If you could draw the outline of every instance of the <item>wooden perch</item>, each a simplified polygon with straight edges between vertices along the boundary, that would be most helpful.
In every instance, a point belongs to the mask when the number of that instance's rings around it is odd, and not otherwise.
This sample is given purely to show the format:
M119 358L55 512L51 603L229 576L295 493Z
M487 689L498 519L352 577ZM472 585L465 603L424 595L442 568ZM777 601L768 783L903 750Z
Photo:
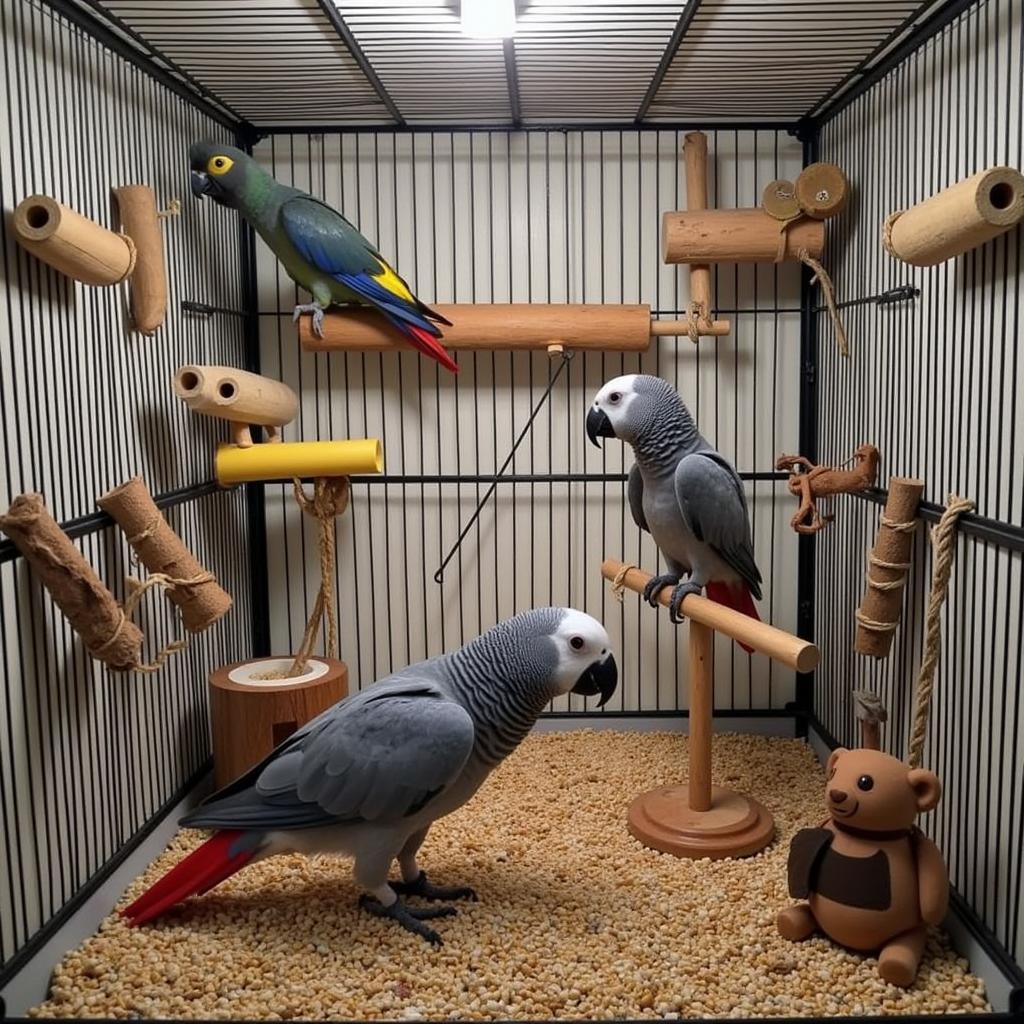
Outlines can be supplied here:
M178 369L174 381L174 392L195 412L227 420L233 424L235 443L242 448L253 446L249 425L256 424L267 428L268 441L280 440L279 428L293 420L298 410L298 400L294 391L284 383L250 372L220 365L186 365Z
M812 464L804 456L780 454L776 462L776 470L791 472L788 483L789 491L801 500L798 509L791 520L791 526L797 533L810 534L818 532L834 520L833 516L822 516L816 506L816 499L842 493L853 493L873 487L877 474L880 453L874 446L865 444L857 448L853 456L856 463L851 469ZM796 471L798 466L803 467L803 472Z
M167 305L167 285L162 235L155 195L150 187L143 185L127 185L112 190L116 198L122 229L135 245L137 254L135 267L129 280L130 307L135 329L146 335L153 334L164 322Z
M887 712L879 697L871 691L865 689L853 690L854 711L855 717L860 724L861 732L861 747L877 750L881 749L881 726L887 719Z
M452 326L443 328L442 344L448 349L491 350L549 349L558 345L570 349L616 351L647 351L652 337L688 334L689 324L682 320L653 320L649 305L555 304L439 304L431 307L452 322ZM376 311L354 308L328 310L323 323L323 338L313 334L310 316L301 316L298 329L301 346L308 351L384 351L410 349L403 334Z
M698 264L729 262L775 262L779 259L798 259L801 250L817 260L824 250L825 222L808 218L799 220L786 227L761 208L740 209L665 212L662 219L662 242L664 262L671 264L683 263ZM783 230L782 247L780 254L780 234Z
M774 822L770 813L754 799L712 784L712 759L714 631L719 631L800 672L810 672L819 662L819 650L811 643L697 595L687 595L680 608L689 620L689 786L662 786L637 796L631 803L628 814L629 832L649 847L678 856L720 858L750 855L764 848L774 836ZM613 559L602 563L601 574L615 586L641 593L651 577L648 573ZM667 606L671 599L671 587L660 592L659 603Z

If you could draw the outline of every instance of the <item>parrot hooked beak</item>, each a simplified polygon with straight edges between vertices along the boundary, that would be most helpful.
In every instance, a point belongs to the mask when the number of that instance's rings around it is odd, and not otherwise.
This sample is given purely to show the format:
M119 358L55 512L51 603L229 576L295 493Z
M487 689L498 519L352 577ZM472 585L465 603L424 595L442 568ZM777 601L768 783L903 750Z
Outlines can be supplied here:
M590 696L600 694L601 698L596 706L601 707L606 704L616 690L618 678L617 666L613 656L610 652L602 661L593 663L580 677L571 692L579 695Z
M225 190L207 173L201 171L191 170L190 175L190 185L193 195L200 199L206 194L217 203L232 208L234 204L229 193Z
M597 437L616 437L611 421L605 412L594 405L588 412L586 420L586 430L588 438L595 446L601 448Z

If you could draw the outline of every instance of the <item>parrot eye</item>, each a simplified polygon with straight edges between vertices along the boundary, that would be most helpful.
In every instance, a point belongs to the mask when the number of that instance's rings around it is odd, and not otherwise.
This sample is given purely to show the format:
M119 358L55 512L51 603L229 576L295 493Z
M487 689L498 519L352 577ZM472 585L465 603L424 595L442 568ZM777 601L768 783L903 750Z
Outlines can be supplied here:
M584 645L584 641L582 637L578 636L573 636L570 640L570 644L573 649L577 650L581 650Z
M233 160L226 156L220 155L212 157L208 163L207 168L208 173L218 175L227 173L233 167Z
M868 775L863 775L857 779L857 787L861 790L866 792L871 790L873 788L874 782L872 777Z
M609 401L613 404L617 404L621 398L621 394L618 392L612 392L609 397Z

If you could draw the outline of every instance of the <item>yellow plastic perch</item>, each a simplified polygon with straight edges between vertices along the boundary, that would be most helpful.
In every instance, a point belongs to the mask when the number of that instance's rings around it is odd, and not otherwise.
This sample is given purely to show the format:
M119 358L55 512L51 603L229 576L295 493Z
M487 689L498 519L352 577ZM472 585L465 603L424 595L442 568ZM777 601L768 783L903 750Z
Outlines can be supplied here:
M383 469L382 445L379 439L358 439L354 440L263 443L244 448L230 443L218 447L216 455L216 475L221 486L229 486L241 483L298 478L339 477L360 473L380 473Z

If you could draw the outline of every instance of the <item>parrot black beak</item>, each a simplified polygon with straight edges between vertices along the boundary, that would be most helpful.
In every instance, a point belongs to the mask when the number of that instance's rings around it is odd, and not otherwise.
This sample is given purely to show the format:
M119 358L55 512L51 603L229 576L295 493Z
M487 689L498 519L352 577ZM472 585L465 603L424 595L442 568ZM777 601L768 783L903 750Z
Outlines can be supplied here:
M614 437L615 433L607 414L601 409L595 406L588 411L586 422L586 432L591 443L600 448L598 437Z
M606 704L616 690L618 678L617 666L613 656L609 653L604 660L592 664L583 674L576 683L571 692L579 695L590 696L600 694L600 699L597 706L600 707Z
M194 196L201 198L212 191L212 184L209 177L206 173L192 170L190 174L190 184L191 190Z

